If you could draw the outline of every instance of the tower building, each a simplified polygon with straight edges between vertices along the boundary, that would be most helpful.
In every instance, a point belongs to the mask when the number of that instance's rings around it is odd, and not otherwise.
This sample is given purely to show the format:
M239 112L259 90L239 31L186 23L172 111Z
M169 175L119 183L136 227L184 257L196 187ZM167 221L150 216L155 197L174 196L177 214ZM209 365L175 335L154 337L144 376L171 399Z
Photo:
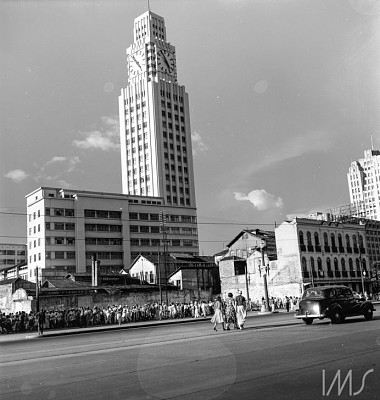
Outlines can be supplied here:
M372 149L364 151L364 158L352 162L347 175L350 195L350 201L354 206L357 211L357 217L361 217L376 220L380 220L380 151Z
M177 83L177 68L175 47L167 41L165 22L163 18L148 11L134 20L134 42L127 48L128 86L120 91L119 102L121 153L122 183L123 194L161 197L165 205L195 208L196 206L190 124L189 99L184 87Z

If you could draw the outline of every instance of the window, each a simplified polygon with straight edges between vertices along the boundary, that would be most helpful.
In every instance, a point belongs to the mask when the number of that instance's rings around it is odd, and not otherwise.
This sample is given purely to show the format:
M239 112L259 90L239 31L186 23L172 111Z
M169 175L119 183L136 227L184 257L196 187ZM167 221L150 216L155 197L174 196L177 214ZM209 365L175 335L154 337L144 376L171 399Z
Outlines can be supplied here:
M57 230L64 230L64 223L58 222L60 223L54 223L54 229Z
M58 251L60 252L55 252L55 259L64 259L64 252L62 251Z

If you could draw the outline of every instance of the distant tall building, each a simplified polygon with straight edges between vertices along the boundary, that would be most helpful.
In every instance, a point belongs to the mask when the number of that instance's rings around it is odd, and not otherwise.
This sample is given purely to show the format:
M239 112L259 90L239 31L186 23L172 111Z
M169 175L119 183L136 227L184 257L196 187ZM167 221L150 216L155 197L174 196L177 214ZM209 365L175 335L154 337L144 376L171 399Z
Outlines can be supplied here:
M364 152L364 158L356 161L352 162L347 175L350 195L350 202L354 207L356 216L376 220L380 220L380 151L371 149Z
M166 205L192 207L196 206L193 167L189 106L189 99L184 87L177 83L176 50L167 40L165 23L162 17L148 11L134 20L134 43L127 49L128 65L128 86L120 91L119 103L121 149L122 189L124 194L161 197Z

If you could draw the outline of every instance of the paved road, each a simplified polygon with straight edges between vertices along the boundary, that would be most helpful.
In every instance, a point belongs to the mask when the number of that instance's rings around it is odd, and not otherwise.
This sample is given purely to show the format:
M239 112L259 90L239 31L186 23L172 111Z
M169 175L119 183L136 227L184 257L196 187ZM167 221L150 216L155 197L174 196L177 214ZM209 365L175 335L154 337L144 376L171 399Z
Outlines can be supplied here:
M212 332L210 321L201 321L197 323L141 327L136 329L114 330L83 334L26 339L22 335L15 341L16 335L9 336L10 340L1 340L0 399L129 399L197 399L256 399L261 400L296 399L350 398L349 379L338 397L338 384L331 384L339 369L342 373L341 382L352 371L352 395L356 393L355 399L380 399L380 312L376 311L374 321L366 322L362 317L348 319L346 323L332 326L328 321L318 321L311 326L305 326L291 315L283 314L248 318L245 331ZM363 389L359 394L363 376L366 372ZM325 377L325 388L323 393L323 373Z

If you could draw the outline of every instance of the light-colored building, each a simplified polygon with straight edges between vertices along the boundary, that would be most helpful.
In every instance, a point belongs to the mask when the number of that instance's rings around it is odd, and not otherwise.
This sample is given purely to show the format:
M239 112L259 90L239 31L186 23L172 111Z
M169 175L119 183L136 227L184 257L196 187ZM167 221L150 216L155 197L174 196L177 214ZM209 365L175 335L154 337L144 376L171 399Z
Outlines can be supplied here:
M26 279L27 269L25 265L27 258L27 244L18 244L0 243L0 280L16 278L20 277L21 278Z
M91 271L91 258L95 255L100 262L101 272L118 272L122 269L128 269L133 259L140 254L151 255L163 250L163 240L168 253L179 253L198 254L198 238L196 214L195 208L164 205L163 199L158 197L134 196L120 194L42 187L27 195L28 280L35 281L36 267L40 271L39 278L63 277L70 273L83 273Z
M359 220L345 223L319 219L301 218L295 218L291 221L285 221L275 229L278 271L287 271L289 281L295 282L299 285L300 295L305 286L312 285L317 286L321 285L340 284L349 286L355 291L363 291L362 283L365 287L364 291L370 292L370 288L368 268L369 264L367 240L365 225L361 224Z
M212 289L214 293L219 293L220 288L218 268L214 262L212 257L207 257L189 254L169 253L164 257L163 255L139 256L133 262L129 270L131 277L138 278L143 282L147 282L151 284L165 284L169 282L181 289L204 290Z
M193 207L196 205L193 166L189 104L189 99L184 87L178 84L175 47L167 41L165 22L163 18L148 11L134 20L134 42L127 50L129 83L121 92L119 101L122 180L122 190L124 194L153 196L162 198L165 205Z
M264 274L266 274L268 283L273 287L275 281L272 279L275 275L277 270L277 261L275 235L273 231L266 231L258 229L248 229L240 232L227 246L228 251L223 258L218 261L219 270L221 285L221 292L224 298L231 292L235 297L238 290L242 290L244 296L255 302L260 300L265 295L264 282ZM271 290L270 296L278 296L280 292ZM292 292L292 288L287 288L287 293Z
M364 158L352 162L347 175L350 197L350 201L354 209L354 215L358 217L362 217L367 219L380 220L380 151L371 149L364 152Z

